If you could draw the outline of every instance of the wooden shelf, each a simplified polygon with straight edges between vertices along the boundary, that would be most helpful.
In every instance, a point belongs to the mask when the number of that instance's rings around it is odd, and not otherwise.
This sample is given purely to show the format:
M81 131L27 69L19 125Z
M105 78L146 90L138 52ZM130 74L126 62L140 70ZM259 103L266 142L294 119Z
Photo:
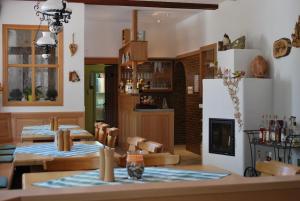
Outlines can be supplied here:
M170 88L166 89L147 89L142 91L141 93L169 93L173 92L173 89L168 89Z

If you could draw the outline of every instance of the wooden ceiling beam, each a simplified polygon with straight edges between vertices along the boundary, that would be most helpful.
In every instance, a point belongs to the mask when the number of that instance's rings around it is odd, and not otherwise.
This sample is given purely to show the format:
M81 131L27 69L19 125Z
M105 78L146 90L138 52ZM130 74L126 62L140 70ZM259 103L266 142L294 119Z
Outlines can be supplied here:
M218 9L218 4L212 4L194 3L174 2L153 1L144 1L124 0L66 0L69 2L83 3L91 5L99 5L120 6L141 7L161 8L182 9L189 9L208 10L214 10Z

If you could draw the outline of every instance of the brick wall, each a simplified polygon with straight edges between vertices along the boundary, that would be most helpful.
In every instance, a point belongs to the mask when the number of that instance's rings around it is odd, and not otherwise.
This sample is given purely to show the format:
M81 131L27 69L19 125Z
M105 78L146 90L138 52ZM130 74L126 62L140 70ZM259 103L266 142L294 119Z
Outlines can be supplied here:
M184 65L180 62L176 62L173 69L173 91L172 96L171 103L175 111L174 120L174 141L175 145L186 144L186 139L185 118L185 98L186 94L185 75Z
M202 135L202 112L199 108L199 104L202 103L202 92L200 87L200 93L195 93L192 95L188 95L186 92L185 99L185 126L186 140L187 150L200 154L200 147ZM183 63L185 71L186 86L194 86L194 75L198 74L199 76L200 70L200 57L198 53L194 55L185 57L179 60Z

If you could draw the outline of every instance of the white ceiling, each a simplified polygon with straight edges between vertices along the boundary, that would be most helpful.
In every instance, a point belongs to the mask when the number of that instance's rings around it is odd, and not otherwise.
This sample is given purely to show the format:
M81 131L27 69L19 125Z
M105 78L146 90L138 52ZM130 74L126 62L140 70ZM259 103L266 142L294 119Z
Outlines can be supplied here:
M118 21L131 21L131 13L133 9L137 9L139 12L139 21L146 22L157 22L159 18L162 23L171 23L180 21L185 19L197 13L201 12L201 10L177 9L171 9L149 8L141 8L114 6L86 5L86 20L95 20ZM216 3L220 3L227 0L186 0L188 1L180 0L155 0L158 1L183 2L188 3L210 3L214 4Z

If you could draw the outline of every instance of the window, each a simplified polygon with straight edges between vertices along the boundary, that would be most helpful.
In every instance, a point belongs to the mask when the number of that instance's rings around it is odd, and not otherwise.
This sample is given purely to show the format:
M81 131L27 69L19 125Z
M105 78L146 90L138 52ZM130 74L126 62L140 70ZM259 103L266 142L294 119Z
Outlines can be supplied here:
M3 106L54 106L63 105L63 40L62 33L59 33L57 37L58 43L57 47L51 51L51 55L48 60L42 59L43 50L35 46L33 42L36 37L36 41L42 35L41 31L48 31L48 26L41 26L37 36L38 26L24 25L3 25Z

